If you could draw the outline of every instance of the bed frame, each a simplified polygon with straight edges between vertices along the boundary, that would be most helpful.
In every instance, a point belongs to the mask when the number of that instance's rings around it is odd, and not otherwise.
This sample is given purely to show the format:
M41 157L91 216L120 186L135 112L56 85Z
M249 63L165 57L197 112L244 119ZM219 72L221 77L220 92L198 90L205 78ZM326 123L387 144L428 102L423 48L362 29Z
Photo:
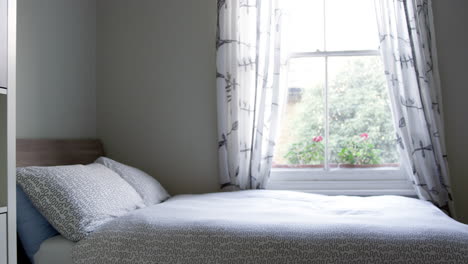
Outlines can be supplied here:
M16 161L17 167L34 166L53 166L79 164L88 164L93 162L99 157L105 155L101 141L97 139L17 139L16 144L17 144ZM19 239L17 240L18 258L18 263L27 264L31 264L25 254Z

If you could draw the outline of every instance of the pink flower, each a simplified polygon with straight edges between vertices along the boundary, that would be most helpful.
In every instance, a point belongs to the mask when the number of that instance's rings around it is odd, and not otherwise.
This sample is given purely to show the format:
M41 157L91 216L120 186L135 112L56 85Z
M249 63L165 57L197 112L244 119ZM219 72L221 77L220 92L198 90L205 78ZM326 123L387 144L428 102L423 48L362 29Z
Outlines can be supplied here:
M363 140L367 140L369 137L370 136L366 133L363 133L359 135Z
M321 142L323 139L323 137L321 136L315 136L313 139L314 142Z

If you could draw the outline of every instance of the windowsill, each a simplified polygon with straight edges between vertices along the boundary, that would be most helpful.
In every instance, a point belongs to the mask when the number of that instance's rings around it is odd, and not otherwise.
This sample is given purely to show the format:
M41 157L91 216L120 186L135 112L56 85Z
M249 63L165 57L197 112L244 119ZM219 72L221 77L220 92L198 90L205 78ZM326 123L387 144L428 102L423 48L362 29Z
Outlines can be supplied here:
M354 169L378 168L388 168L392 169L395 168L399 168L400 165L397 163L388 163L384 164L368 164L364 165L346 164L329 164L329 167L333 169L337 168ZM299 168L304 168L315 169L324 168L324 164L318 165L301 165L279 164L273 164L272 168L286 168L290 169Z
M363 168L343 169L333 170L326 172L320 169L306 168L273 168L269 182L266 188L274 190L291 190L330 195L350 195L363 196L386 195L397 195L415 197L416 193L411 183L403 174L399 168L382 167L376 168Z

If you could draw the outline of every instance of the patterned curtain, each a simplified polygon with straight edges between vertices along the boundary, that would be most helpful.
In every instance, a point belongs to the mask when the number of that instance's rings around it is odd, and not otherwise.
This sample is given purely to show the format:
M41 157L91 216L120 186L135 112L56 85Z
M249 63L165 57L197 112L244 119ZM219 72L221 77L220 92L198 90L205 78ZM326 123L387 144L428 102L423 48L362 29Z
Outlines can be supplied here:
M420 198L432 202L436 205L447 210L451 203L451 196L444 138L440 85L437 67L431 0L375 0L380 38L380 45L382 57L385 65L385 71L388 81L393 114L396 125L398 142L402 153L402 164L411 178Z
M221 187L225 189L253 189L264 188L270 173L277 129L280 102L279 83L280 51L280 14L277 1L247 0L218 0L217 41L217 87L219 162Z

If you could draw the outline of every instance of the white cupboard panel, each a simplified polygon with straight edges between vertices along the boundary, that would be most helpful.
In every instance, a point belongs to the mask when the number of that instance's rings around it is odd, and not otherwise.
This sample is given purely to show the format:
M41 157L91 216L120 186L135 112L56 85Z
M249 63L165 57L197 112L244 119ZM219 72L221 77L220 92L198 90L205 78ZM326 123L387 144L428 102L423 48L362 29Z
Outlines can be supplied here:
M8 60L8 4L8 0L0 0L0 87L7 87L7 78L8 72L7 73L8 66L7 68Z
M0 214L0 264L7 264L7 233L6 214Z
M0 207L7 207L7 95L0 94Z

